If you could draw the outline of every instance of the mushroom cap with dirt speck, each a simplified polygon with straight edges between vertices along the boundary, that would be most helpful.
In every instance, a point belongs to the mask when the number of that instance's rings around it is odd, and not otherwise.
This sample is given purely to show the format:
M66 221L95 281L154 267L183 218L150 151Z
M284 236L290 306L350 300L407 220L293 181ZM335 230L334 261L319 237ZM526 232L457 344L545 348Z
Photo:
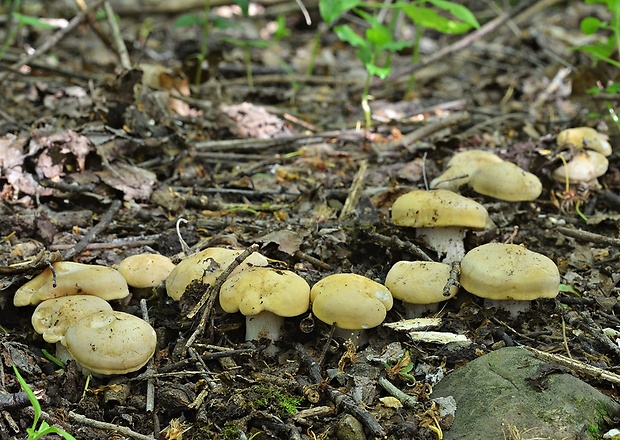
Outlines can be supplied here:
M556 140L557 145L561 147L567 144L571 144L577 148L583 148L595 151L605 156L608 156L612 154L612 148L608 140L608 136L599 132L593 128L589 127L576 127L572 128L566 129L559 133Z
M446 168L442 174L431 181L429 185L431 189L444 189L456 192L462 186L466 185L469 181L471 175L481 166L488 163L494 163L503 161L500 157L493 153L485 150L472 149L460 152L454 155L449 161Z
M361 330L376 327L384 321L388 310L392 309L393 301L391 293L385 286L370 279L356 274L336 274L325 277L314 285L311 290L312 311L318 319L330 325L334 324L341 329L354 330Z
M103 375L109 375L124 374L135 371L143 367L153 355L156 349L157 339L155 331L149 323L133 315L117 311L105 311L89 315L81 319L74 325L68 328L61 342L78 364L90 371Z
M292 271L276 269L267 267L252 267L244 270L236 275L229 278L222 284L219 298L222 309L228 313L235 313L240 311L243 315L248 316L256 315L264 311L270 312L283 317L291 317L300 315L308 310L310 299L310 287L304 279Z
M43 272L19 288L16 292L14 298L14 306L36 305L45 300L70 295L94 295L106 300L122 299L129 295L128 285L124 277L116 270L104 266L92 265L63 261L52 264L56 277L56 286L54 287L54 277L50 268L46 268Z
M37 333L42 334L44 341L51 343L55 343L62 339L70 326L74 325L80 320L88 315L100 312L112 311L111 305L106 301L96 296L90 295L73 295L63 297L50 299L42 302L37 306L33 313L31 320L33 327Z
M390 291L393 297L401 300L406 303L415 304L432 304L441 302L453 297L458 291L458 287L451 285L449 297L443 296L443 290L449 279L451 270L451 266L447 264L437 262L417 261L399 261L393 265L386 276L385 285Z
M550 259L542 254L531 251L520 245L497 243L489 243L477 247L468 252L462 260L461 265L460 283L465 290L477 296L494 300L531 300L539 298L553 298L558 294L560 282L560 275L556 264Z
M397 198L392 207L392 222L399 226L419 228L430 228L453 227L481 230L486 227L488 216L486 209L481 205L473 200L451 191L440 189L427 191L423 190L414 190Z
M187 287L194 281L198 281L204 284L213 285L218 276L244 251L215 247L211 247L185 258L172 270L165 283L168 296L177 301L183 296ZM265 257L258 253L254 252L232 272L231 276L236 274L245 269L252 266L266 266L268 263Z
M503 161L503 162L492 163L486 164L478 168L471 176L469 181L469 185L475 192L501 200L514 202L521 201L529 201L537 199L542 192L542 184L539 178L535 175L524 170L512 162Z
M148 288L157 286L168 277L175 266L171 259L165 256L157 254L137 254L126 258L118 265L118 270L126 280L128 285L137 288Z
M603 155L595 151L584 150L576 154L566 165L563 164L552 172L552 178L557 181L565 182L568 177L569 183L584 183L593 181L607 172L609 163L608 159Z

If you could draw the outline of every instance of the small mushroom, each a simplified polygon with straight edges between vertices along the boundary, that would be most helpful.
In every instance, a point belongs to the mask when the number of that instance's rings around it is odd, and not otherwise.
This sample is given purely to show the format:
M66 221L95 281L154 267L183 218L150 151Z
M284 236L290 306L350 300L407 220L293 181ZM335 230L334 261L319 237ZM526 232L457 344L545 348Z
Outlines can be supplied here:
M488 218L488 214L485 208L473 200L451 191L438 189L429 191L419 190L412 191L397 198L392 207L392 220L395 225L417 228L416 234L422 237L427 245L441 256L445 256L442 262L449 263L460 260L465 253L463 238L467 229L480 230L485 229Z
M579 152L570 160L556 169L552 173L552 178L557 181L565 183L567 178L569 183L582 183L595 182L597 178L603 175L607 172L609 163L608 159L603 155L595 151L584 150Z
M531 300L542 298L553 298L558 294L560 282L559 270L553 261L544 255L531 251L520 245L497 243L488 243L475 248L468 252L461 262L460 282L463 288L474 295L490 300L497 301L490 304L510 311L511 315L516 316L520 311L529 309Z
M126 258L118 265L118 270L126 280L128 285L134 288L134 292L147 294L154 288L167 279L169 275L176 266L169 257L157 254L137 254Z
M469 185L475 192L501 200L514 202L521 201L529 201L537 199L542 192L542 184L540 180L537 176L522 169L512 162L502 161L504 162L490 163L481 166L470 176Z
M66 348L71 357L81 366L91 372L102 375L109 375L124 374L135 371L143 367L155 353L157 339L155 331L147 322L133 315L117 311L103 311L84 317L74 325L68 327L64 337L60 341Z
M14 306L36 305L45 300L70 295L94 295L106 300L122 299L129 295L128 285L124 278L118 271L104 266L92 265L64 261L52 263L56 279L50 268L46 268L43 272L19 288L16 292L14 298Z
M352 338L360 346L365 340L364 330L378 326L384 321L388 310L392 309L393 301L391 293L385 286L361 275L348 273L331 275L324 278L315 284L311 290L312 311L318 319L330 325L335 325L337 335L347 338Z
M284 318L301 315L308 310L310 299L310 286L303 278L291 271L262 267L252 267L244 270L226 280L221 287L219 300L222 309L228 313L235 313L240 311L246 318L246 341L264 338L277 342L281 337L281 330L284 323ZM272 344L267 350L267 354L276 355L276 347Z
M503 160L494 153L484 150L473 149L457 153L451 158L447 164L447 168L442 174L431 181L429 187L432 189L444 189L456 192L463 186L468 183L471 175L481 166L485 164L500 162Z
M605 156L610 156L612 153L612 148L608 140L608 136L599 132L591 127L576 127L563 130L558 135L556 140L557 145L561 147L570 144L577 148L583 148L595 151Z
M62 339L65 335L67 328L75 324L83 318L89 315L100 312L108 312L112 311L111 305L106 301L96 296L90 295L74 295L50 299L42 302L37 306L33 313L31 320L33 327L37 333L42 334L44 340L50 343L55 343Z
M166 288L168 296L174 300L179 301L186 289L193 281L198 281L206 284L213 285L218 276L244 251L216 247L212 247L184 258L172 271L166 280ZM232 272L231 276L251 266L266 266L268 263L264 256L256 252L254 252L241 264Z
M445 263L418 261L400 261L393 265L386 276L385 285L390 291L394 298L402 300L405 308L406 318L410 319L417 318L428 312L436 312L440 302L450 299L457 294L458 288L455 284L449 288L449 296L444 296L444 288L450 278L451 266Z

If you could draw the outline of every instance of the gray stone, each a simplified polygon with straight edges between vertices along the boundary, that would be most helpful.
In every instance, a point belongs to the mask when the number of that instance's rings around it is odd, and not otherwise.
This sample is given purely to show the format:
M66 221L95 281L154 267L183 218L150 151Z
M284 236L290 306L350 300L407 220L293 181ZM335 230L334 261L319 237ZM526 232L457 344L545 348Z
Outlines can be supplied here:
M546 388L542 390L533 385L527 378L535 375L544 362L535 358L527 349L511 347L491 352L450 373L434 387L431 398L453 396L457 405L454 421L449 430L444 431L444 440L471 439L496 439L513 438L508 434L517 432L525 438L561 439L566 438L577 438L584 425L586 439L601 439L604 416L617 417L620 413L620 405L612 399L578 378L566 373L547 375Z
M336 428L336 436L337 440L366 440L366 438L362 424L356 418L349 414L345 414L338 422Z

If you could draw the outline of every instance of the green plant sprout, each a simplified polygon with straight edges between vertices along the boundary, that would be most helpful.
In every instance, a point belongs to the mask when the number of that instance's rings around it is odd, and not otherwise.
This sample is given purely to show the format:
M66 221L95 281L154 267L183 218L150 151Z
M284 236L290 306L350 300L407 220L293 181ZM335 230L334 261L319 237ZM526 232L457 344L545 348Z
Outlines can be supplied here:
M319 9L322 18L329 27L346 13L352 12L365 21L367 25L364 35L360 35L347 24L337 25L332 28L340 40L356 48L356 55L365 67L367 74L361 104L364 111L366 128L369 129L371 125L369 86L373 75L383 79L387 78L391 72L391 55L409 47L413 47L412 62L417 62L419 57L419 46L424 29L433 29L439 32L449 34L461 34L479 26L475 17L465 6L446 0L419 0L411 2L401 0L391 5L365 3L360 0L319 0ZM395 17L402 12L407 16L416 27L416 36L413 42L395 37L397 20L393 18L388 25L383 24L376 13L371 15L366 9L378 11L381 7L392 9ZM444 17L437 10L450 14L454 19ZM413 87L413 77L410 77L410 86ZM426 7L427 2L432 7Z
M22 389L27 395L34 410L34 418L32 427L26 429L28 436L28 440L38 440L49 434L56 434L61 436L67 440L76 440L72 435L61 429L50 425L44 421L39 422L42 412L41 407L33 391L20 374L14 364L13 366L14 373Z
M612 17L609 22L603 21L595 17L587 17L582 20L580 24L580 28L585 35L592 35L604 30L610 33L604 41L590 44L572 47L571 49L581 51L587 53L593 57L595 63L601 61L609 64L615 67L620 67L620 61L612 58L613 53L620 49L620 0L585 0L586 4L602 3L606 6ZM593 95L598 95L602 93L617 95L620 90L620 85L616 82L610 82L607 84L598 84L586 91ZM610 101L606 99L605 103L608 113L618 130L620 130L620 119ZM593 113L589 117L599 117L598 113Z

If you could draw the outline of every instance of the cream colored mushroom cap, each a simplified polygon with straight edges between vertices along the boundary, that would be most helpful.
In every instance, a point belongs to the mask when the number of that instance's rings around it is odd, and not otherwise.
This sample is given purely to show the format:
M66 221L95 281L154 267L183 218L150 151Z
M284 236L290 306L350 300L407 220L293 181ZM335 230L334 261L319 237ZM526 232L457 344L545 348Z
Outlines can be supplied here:
M566 144L571 144L578 148L584 148L593 150L605 156L608 156L612 154L612 148L608 140L608 136L599 132L591 127L577 127L564 130L559 133L556 140L558 146L562 146Z
M282 317L288 317L297 316L309 310L310 296L310 287L304 279L292 271L276 269L265 267L251 267L226 280L220 288L220 304L223 310L229 313L241 312L244 316L253 316L266 311Z
M553 261L544 255L531 251L519 245L498 243L489 243L475 248L466 254L461 263L460 283L465 290L480 297L496 300L531 300L539 298L553 298L558 294L560 282L559 270Z
M140 288L156 287L167 278L175 266L171 259L165 256L157 254L137 254L126 258L118 265L118 270L126 280L128 285L133 287Z
M542 192L542 184L540 180L537 176L522 169L514 163L503 161L504 162L490 163L479 167L472 175L468 184L475 192L501 200L508 201L528 201L537 199Z
M68 328L64 338L60 341L78 363L92 372L104 375L124 374L138 370L146 364L155 352L157 340L155 330L145 321L133 315L117 311L109 311L96 313L83 318L74 325Z
M312 311L317 318L331 326L334 322L338 328L350 330L368 329L380 325L384 320L388 310L392 309L393 301L391 293L386 287L374 281L362 276L354 274L335 274L322 279L312 287L311 292Z
M33 327L37 333L42 334L44 340L50 343L55 343L63 338L68 327L75 325L78 321L87 316L99 312L112 311L111 305L106 301L96 296L90 295L73 295L63 297L50 299L42 302L37 306L33 313L31 320Z
M462 186L467 184L471 175L475 172L477 168L488 163L502 162L501 158L493 153L485 150L479 150L475 149L460 152L454 155L449 161L446 169L442 174L431 181L429 185L431 189L444 189L453 191L457 191Z
M184 258L172 271L166 280L166 288L168 296L175 300L179 301L186 289L195 279L205 284L213 285L218 276L244 251L240 250L232 250L224 248L212 247ZM266 266L268 263L264 256L256 252L254 252L241 264L232 272L231 276L251 266Z
M564 183L567 176L570 183L583 183L592 181L606 173L608 169L609 161L605 156L595 151L585 150L577 154L565 165L562 165L552 172L552 179Z
M14 295L14 306L36 305L45 300L70 295L94 295L106 300L121 299L129 295L128 285L123 276L116 270L104 266L92 265L64 261L51 264L56 274L56 287L52 286L54 281L52 271L48 268L18 289Z
M392 207L392 220L395 225L419 228L449 227L466 228L480 230L485 228L488 216L486 209L481 205L473 200L448 190L437 189L428 191L422 190L414 190L397 198Z
M399 261L393 265L386 277L385 284L395 298L411 304L432 304L447 300L457 294L458 290L457 286L451 286L450 291L450 296L447 297L443 295L443 290L450 276L451 266L444 263L420 261Z

